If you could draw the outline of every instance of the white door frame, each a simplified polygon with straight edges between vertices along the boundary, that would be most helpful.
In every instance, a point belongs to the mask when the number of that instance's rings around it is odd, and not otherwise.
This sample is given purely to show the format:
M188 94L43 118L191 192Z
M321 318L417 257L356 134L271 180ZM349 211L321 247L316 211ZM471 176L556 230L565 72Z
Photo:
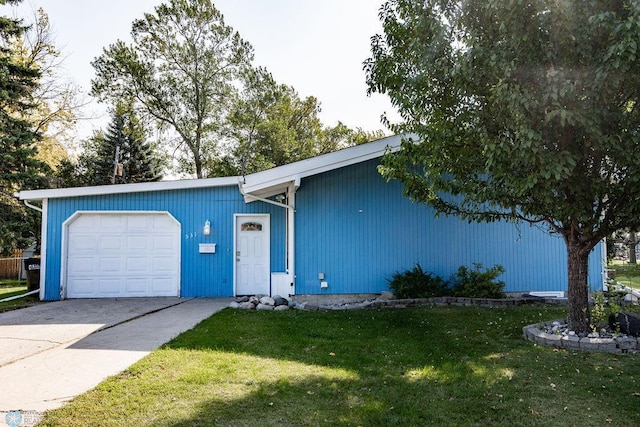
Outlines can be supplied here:
M237 295L237 283L238 275L237 268L238 264L237 260L238 242L238 225L240 221L248 217L263 218L269 225L268 229L267 244L266 248L268 257L267 262L268 266L267 279L269 282L269 294L271 294L271 285L270 283L271 279L270 275L271 271L270 261L271 243L270 214L261 214L241 213L243 214L236 213L234 215L233 228L234 232L233 245L233 288L234 296Z
M83 214L94 214L117 215L127 214L130 215L143 215L147 214L161 215L165 215L178 225L178 229L181 230L181 224L169 211L111 211L97 210L93 211L89 210L77 210L62 223L61 248L61 255L60 288L60 299L67 299L67 293L68 243L69 228L72 223ZM178 280L178 296L181 296L181 241L179 238L178 243L178 252L179 256L177 268ZM180 230L177 237L182 235Z

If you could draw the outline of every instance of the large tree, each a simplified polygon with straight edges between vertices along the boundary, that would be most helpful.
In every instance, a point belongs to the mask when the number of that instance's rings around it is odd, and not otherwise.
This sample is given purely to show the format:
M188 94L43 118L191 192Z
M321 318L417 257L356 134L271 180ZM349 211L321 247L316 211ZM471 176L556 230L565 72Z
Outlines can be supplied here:
M56 47L53 29L47 14L41 8L33 12L33 22L21 36L14 41L12 48L16 61L24 66L36 69L40 74L37 85L32 95L34 108L26 112L24 118L30 122L41 137L37 144L38 151L37 158L55 169L63 159L68 158L67 147L73 145L74 133L83 103L79 95L80 91L76 84L65 76L61 51Z
M31 123L23 118L33 109L32 97L40 75L37 69L17 61L13 48L17 40L24 34L25 28L20 21L0 16L0 252L7 252L12 249L25 247L36 239L39 231L38 216L27 210L13 195L16 191L44 186L42 171L46 167L35 158L36 154L35 145L39 137ZM19 3L16 1L0 0L0 5Z
M551 231L563 237L567 247L569 322L574 329L586 332L590 324L587 275L589 253L604 237L623 227L640 227L640 112L640 4L634 1L480 0L451 1L437 0L388 0L379 11L385 33L372 38L372 58L364 62L370 91L388 93L404 120L393 129L398 132L412 132L416 136L406 139L399 154L386 156L382 172L405 183L405 192L413 199L430 204L440 212L478 221L519 220L546 224Z
M218 145L223 129L223 121L227 114L234 89L233 85L244 68L248 66L253 57L252 47L224 22L222 15L209 0L171 0L166 4L157 5L153 14L145 14L144 18L133 22L131 35L133 40L132 46L119 41L109 47L92 63L96 71L96 76L92 83L92 94L116 104L123 98L132 98L161 125L175 132L178 146L182 148L186 161L181 162L186 172L192 172L199 178L205 177L208 173L204 166L220 154Z
M225 167L220 169L220 173L247 174L301 160L379 138L384 136L383 131L367 132L360 129L354 130L339 122L334 126L324 126L319 118L320 103L313 95L302 99L293 87L277 83L271 74L263 68L247 70L242 76L242 89L234 101L228 120L230 147L230 153L222 163Z
M80 155L76 166L68 162L64 163L59 175L63 182L63 186L76 185L102 185L116 183L130 183L159 181L162 177L163 159L153 143L148 140L148 134L143 124L137 116L131 104L125 102L116 106L111 113L111 121L107 126L106 131L98 131L83 144L83 151ZM116 160L121 166L116 176Z

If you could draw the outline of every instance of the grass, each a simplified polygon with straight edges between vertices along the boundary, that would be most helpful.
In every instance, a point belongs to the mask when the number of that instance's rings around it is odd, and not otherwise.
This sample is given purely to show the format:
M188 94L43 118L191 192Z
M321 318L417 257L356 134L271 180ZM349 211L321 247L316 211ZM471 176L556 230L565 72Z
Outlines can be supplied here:
M475 307L426 307L403 309L315 312L294 311L278 312L223 310L154 352L124 372L109 379L62 408L46 413L42 426L123 426L138 425L161 426L388 426L463 425L640 425L640 374L637 370L639 356L593 353L538 347L522 338L522 326L565 316L566 307L537 306L495 309Z
M616 272L615 281L629 287L640 289L640 264L625 264L618 262L619 263L610 264L609 268L615 269Z
M0 279L0 300L9 297L22 294L27 292L27 285L25 280L9 279ZM0 312L2 312L30 306L39 301L38 295L32 295L23 298L5 302L0 302Z

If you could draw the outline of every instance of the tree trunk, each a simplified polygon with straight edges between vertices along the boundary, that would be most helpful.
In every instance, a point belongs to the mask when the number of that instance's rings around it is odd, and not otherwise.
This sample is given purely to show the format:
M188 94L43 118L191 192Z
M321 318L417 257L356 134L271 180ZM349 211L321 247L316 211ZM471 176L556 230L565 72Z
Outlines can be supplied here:
M577 332L590 332L590 315L588 301L588 263L589 251L586 251L578 241L571 239L566 240L568 256L568 320L570 328Z
M628 247L629 251L629 263L631 264L635 264L637 263L636 254L636 247L637 243L636 232L634 231L630 231L629 236L629 243Z

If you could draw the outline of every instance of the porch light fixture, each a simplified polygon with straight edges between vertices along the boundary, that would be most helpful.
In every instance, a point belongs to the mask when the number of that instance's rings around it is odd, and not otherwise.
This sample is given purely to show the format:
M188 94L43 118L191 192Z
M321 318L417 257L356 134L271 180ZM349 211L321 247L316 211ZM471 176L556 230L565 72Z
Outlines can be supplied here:
M210 222L211 221L207 220L204 225L203 230L203 234L206 235L210 235L211 231Z

